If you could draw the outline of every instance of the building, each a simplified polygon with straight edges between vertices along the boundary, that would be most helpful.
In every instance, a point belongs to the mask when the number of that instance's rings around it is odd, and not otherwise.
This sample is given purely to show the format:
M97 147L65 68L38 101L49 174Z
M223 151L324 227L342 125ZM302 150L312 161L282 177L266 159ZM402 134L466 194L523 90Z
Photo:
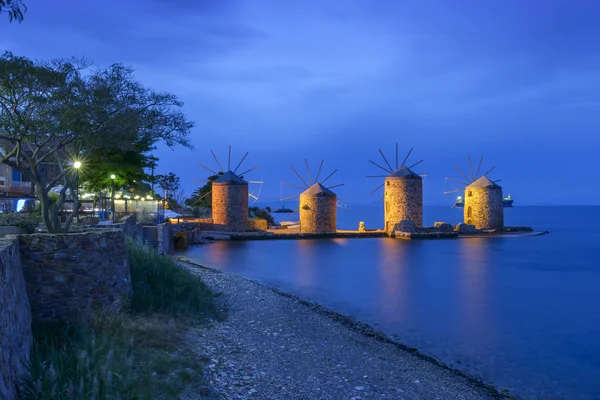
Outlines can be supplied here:
M318 182L312 185L299 196L300 230L301 233L319 234L332 233L336 233L336 221L337 201L336 194Z
M244 232L248 230L249 211L248 208L248 183L233 172L229 170L212 182L212 216L213 224L223 225L226 230L232 232Z
M496 229L504 227L503 208L503 201L502 188L483 175L465 188L464 203L464 222L473 225L478 229Z
M384 183L384 214L385 230L388 234L398 222L405 220L410 220L414 221L417 227L421 227L423 223L423 186L422 177L414 172L406 166L403 166L386 176Z

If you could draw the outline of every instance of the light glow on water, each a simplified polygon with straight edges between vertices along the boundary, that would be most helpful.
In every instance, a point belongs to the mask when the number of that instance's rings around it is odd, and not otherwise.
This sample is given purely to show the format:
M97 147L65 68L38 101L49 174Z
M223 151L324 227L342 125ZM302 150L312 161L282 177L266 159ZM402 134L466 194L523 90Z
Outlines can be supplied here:
M402 342L526 398L537 399L553 398L574 400L600 398L600 312L600 253L596 250L600 239L600 207L519 207L507 211L507 221L514 225L528 225L552 232L543 236L408 241L382 238L223 242L189 249L185 255L196 262L236 273L319 303L378 328ZM349 225L356 221L382 218L376 208L356 215L342 215L340 222ZM448 220L454 209L424 209L430 220ZM585 219L586 225L577 225Z

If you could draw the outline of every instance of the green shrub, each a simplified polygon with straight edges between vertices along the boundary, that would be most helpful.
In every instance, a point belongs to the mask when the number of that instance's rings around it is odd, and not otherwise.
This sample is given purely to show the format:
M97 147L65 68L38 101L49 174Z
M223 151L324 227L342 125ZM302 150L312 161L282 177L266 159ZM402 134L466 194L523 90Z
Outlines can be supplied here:
M41 216L35 213L2 213L0 216L0 226L14 226L26 228L30 232L34 232L36 227L40 224L41 220Z
M206 284L179 265L172 258L157 254L156 250L128 240L128 249L133 290L133 295L130 303L131 311L136 313L157 312L176 316L181 315L188 315L203 318L220 317L220 313L215 300L215 295Z
M250 207L249 209L249 213L253 213L256 218L267 220L268 227L269 226L275 226L276 224L274 217L271 215L269 210L265 209L261 209L257 207Z

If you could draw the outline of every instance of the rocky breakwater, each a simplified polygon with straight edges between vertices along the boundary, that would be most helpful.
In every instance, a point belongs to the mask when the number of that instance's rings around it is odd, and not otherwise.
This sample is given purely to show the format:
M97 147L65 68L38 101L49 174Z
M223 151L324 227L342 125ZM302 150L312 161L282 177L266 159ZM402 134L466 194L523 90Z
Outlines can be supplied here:
M16 237L0 239L0 399L7 400L14 400L18 399L16 387L19 377L27 371L24 366L29 357L32 345L31 314L30 305L27 295L25 280L23 274L19 252L19 248Z
M401 239L429 239L452 238L458 237L458 232L455 231L451 224L440 222L436 222L433 227L420 227L416 226L415 222L411 220L403 220L395 225L389 236Z
M73 234L45 234L19 235L19 241L21 260L34 322L65 321L72 321L97 310L116 311L120 308L122 300L133 293L127 256L125 235L122 230L106 229Z

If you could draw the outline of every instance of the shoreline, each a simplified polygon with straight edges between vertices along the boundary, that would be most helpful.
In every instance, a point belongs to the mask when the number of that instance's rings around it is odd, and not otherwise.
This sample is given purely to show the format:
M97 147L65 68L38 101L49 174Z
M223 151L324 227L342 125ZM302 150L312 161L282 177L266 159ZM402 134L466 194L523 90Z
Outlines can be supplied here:
M440 375L450 373L457 381L463 380L473 388L483 393L487 398L496 399L515 400L520 398L505 389L503 390L497 387L492 383L486 383L481 378L447 364L442 361L415 348L392 339L389 335L351 317L340 313L322 305L257 281L245 278L239 275L198 264L185 257L173 255L173 259L190 267L201 270L213 275L223 275L235 280L246 282L257 286L276 295L280 300L287 299L308 308L310 312L326 318L353 332L358 334L365 338L371 338L381 344L390 345L409 357L413 357L428 364L436 369L435 373Z

